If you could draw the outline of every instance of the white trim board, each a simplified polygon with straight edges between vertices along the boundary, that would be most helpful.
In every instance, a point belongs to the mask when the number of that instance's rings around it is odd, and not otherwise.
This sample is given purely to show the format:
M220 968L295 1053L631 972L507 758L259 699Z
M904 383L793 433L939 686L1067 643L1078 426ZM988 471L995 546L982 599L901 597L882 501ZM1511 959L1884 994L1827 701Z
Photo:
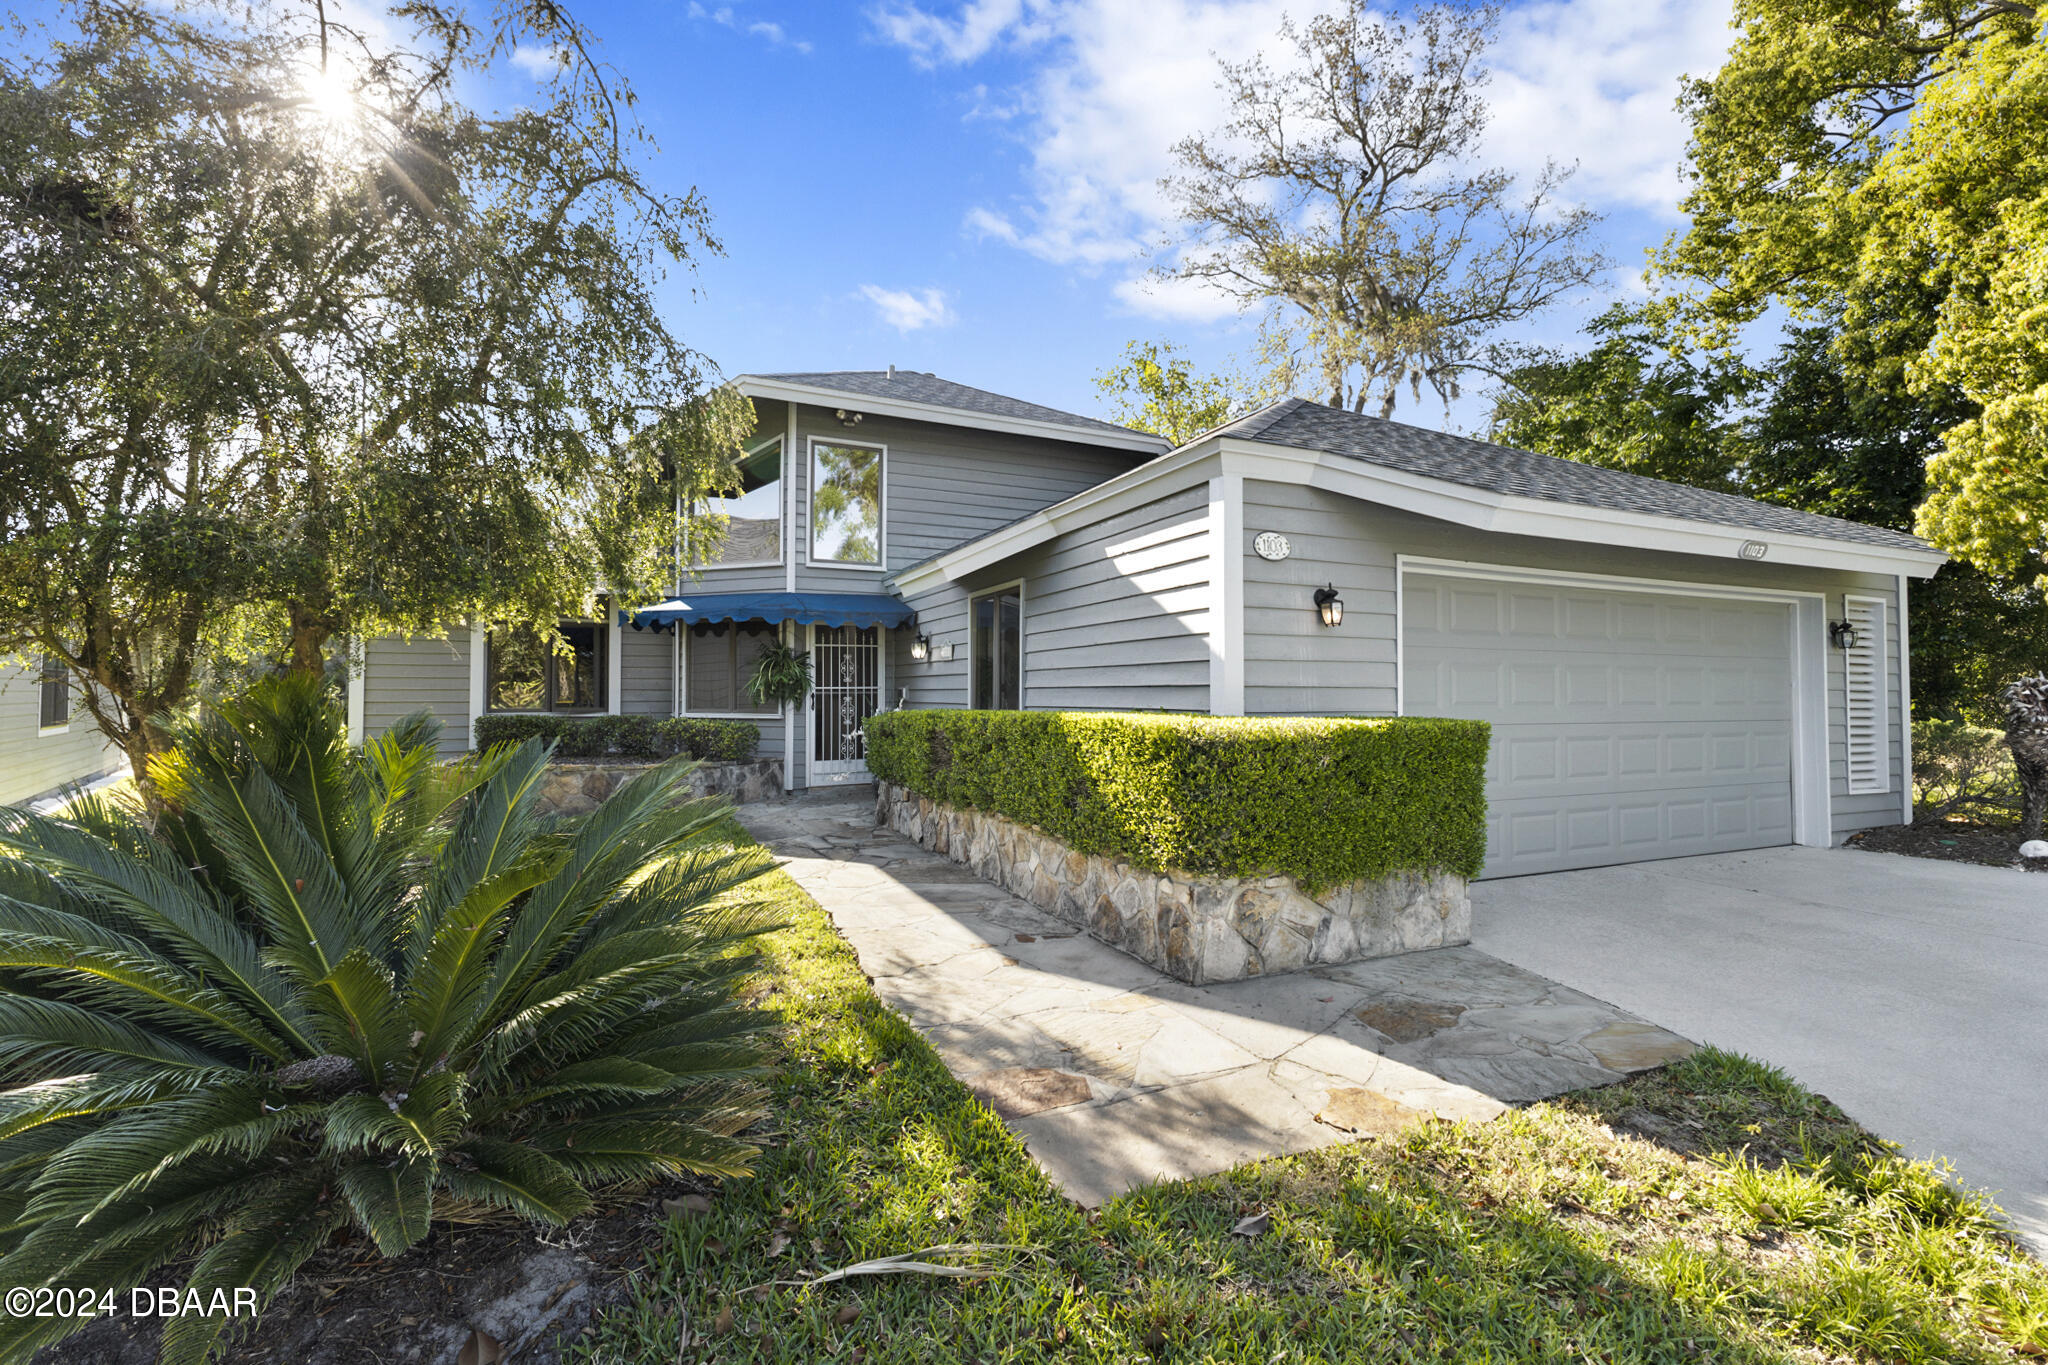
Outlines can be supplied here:
M731 382L740 393L757 400L803 403L817 407L855 409L863 413L1127 450L1159 454L1171 448L1167 439L1146 433L1075 427L1038 419L987 414L911 400L880 397L752 375L740 375Z
M1405 674L1405 580L1410 571L1430 576L1713 599L1780 603L1788 606L1788 647L1792 690L1792 774L1793 841L1800 846L1829 847L1833 844L1827 715L1826 596L1820 592L1742 587L1633 576L1550 570L1401 554L1395 557L1397 714L1406 715Z
M1242 716L1245 712L1244 548L1245 534L1243 474L1225 473L1208 479L1208 566L1211 596L1209 643L1211 663L1209 713L1218 716Z
M1939 551L1896 549L1812 536L1793 535L1497 493L1390 468L1353 457L1308 449L1267 445L1219 436L1210 438L1147 463L957 549L899 572L895 583L905 592L922 591L936 581L955 581L992 566L1059 533L1136 507L1221 473L1286 484L1304 485L1483 531L1743 562L1742 546L1757 541L1768 546L1764 563L1927 578L1948 558Z
M348 682L346 708L346 723L350 747L361 748L365 742L367 675L367 655L366 642L358 638L351 638L346 645L346 665Z

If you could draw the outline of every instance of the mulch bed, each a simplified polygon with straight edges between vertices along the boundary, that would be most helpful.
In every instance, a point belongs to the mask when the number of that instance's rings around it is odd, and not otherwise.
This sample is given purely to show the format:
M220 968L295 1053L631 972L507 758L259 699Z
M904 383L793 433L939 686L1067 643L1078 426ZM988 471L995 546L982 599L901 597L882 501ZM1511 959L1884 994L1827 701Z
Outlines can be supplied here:
M677 1200L717 1188L714 1181L686 1179L662 1184L558 1230L513 1224L437 1227L427 1240L395 1261L383 1261L366 1239L354 1235L321 1251L264 1311L254 1332L223 1344L212 1359L237 1365L422 1365L455 1361L475 1329L497 1338L509 1365L553 1365L563 1357L557 1347L583 1335L595 1314L624 1297L624 1278L661 1239L660 1225ZM125 1295L122 1311L37 1354L34 1365L154 1365L159 1320L129 1317ZM183 1266L152 1279L153 1285L183 1285Z
M1957 821L1935 821L1871 829L1850 837L1846 842L1851 846L1918 857L2048 872L2048 858L2021 859L2016 851L2021 841L2016 826L1983 824Z

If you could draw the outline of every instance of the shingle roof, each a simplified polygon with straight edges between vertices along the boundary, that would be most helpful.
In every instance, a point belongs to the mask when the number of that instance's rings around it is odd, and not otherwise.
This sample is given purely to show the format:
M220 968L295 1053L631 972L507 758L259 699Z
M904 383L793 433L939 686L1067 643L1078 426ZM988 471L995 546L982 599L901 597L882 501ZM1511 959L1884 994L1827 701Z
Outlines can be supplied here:
M830 391L856 397L910 402L986 416L1039 422L1082 431L1144 437L1156 440L1162 450L1168 443L1145 433L1102 420L1060 410L964 385L926 373L897 370L782 373L762 374L758 378Z
M1708 523L1772 534L1804 536L1895 549L1929 549L1925 541L1890 529L1766 504L1746 497L1693 487L1394 422L1290 397L1210 433L1259 443L1329 452L1384 467L1482 490L1548 501Z

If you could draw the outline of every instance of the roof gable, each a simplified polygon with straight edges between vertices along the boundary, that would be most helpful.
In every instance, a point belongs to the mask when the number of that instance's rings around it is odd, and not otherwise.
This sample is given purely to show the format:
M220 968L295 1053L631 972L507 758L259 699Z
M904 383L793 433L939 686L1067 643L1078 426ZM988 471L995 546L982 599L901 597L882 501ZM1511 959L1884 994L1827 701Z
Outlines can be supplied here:
M929 373L892 369L881 371L788 372L740 376L735 385L753 397L781 398L826 405L852 399L868 410L891 415L1110 446L1151 454L1165 452L1170 443L1159 436L947 380Z

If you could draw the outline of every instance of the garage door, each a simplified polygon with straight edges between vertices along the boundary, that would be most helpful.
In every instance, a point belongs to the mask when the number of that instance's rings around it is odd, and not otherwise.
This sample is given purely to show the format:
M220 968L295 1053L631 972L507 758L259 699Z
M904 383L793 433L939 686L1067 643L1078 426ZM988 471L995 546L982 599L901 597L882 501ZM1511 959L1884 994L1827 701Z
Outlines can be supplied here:
M1484 876L1497 877L1792 843L1792 690L1790 605L1472 578L1410 571L1403 576L1403 707L1408 714L1483 719L1494 725L1488 772L1488 850Z

